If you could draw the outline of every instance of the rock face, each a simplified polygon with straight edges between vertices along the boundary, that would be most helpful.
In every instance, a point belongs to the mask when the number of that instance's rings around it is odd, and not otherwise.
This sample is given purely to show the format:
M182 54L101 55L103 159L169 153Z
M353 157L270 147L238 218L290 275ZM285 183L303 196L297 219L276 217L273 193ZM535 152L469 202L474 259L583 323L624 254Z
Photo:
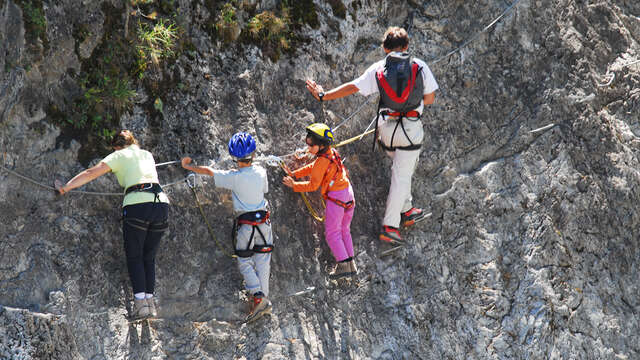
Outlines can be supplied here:
M136 101L119 117L120 126L131 129L159 163L188 155L219 168L232 168L225 141L238 129L256 134L260 156L289 154L303 145L304 126L315 120L336 126L357 109L355 116L335 131L340 140L362 133L374 115L376 98L358 109L366 99L358 95L320 105L304 90L304 80L312 77L328 89L355 78L383 54L378 40L389 24L409 28L412 53L428 62L440 86L435 104L422 116L427 136L413 182L414 202L434 215L403 234L408 245L387 256L377 237L389 183L389 161L382 153L370 151L371 137L340 148L351 174L358 204L352 228L360 273L356 281L333 283L325 275L333 260L323 238L323 227L308 215L300 198L281 185L282 171L269 166L270 200L277 248L273 255L271 285L274 315L250 325L241 325L247 301L235 262L219 250L200 215L190 189L181 181L187 174L175 166L162 167L158 174L166 185L172 203L170 227L157 260L159 320L143 325L129 324L125 318L132 298L123 252L119 216L120 197L73 193L62 197L15 174L22 174L48 187L101 160L96 154L86 164L87 138L70 132L52 118L51 104L67 104L82 91L78 74L97 49L109 41L111 20L123 23L133 9L117 1L0 1L0 232L0 359L199 359L364 358L388 359L640 359L638 228L640 105L640 2L630 1L517 0L510 5L503 1L314 1L316 23L294 29L302 41L275 59L263 47L246 42L225 44L206 30L217 17L210 1L173 1L175 18L191 48L155 69L152 79L163 86L160 111L149 110L155 96L139 84ZM217 239L230 251L231 196L204 177L195 188ZM107 175L80 189L97 192L119 192L115 177ZM34 40L32 11L38 4L46 20L45 32ZM278 1L248 1L255 11L278 9ZM84 36L77 37L78 23L86 24ZM249 17L241 11L234 16L245 24ZM158 10L170 2L158 1Z

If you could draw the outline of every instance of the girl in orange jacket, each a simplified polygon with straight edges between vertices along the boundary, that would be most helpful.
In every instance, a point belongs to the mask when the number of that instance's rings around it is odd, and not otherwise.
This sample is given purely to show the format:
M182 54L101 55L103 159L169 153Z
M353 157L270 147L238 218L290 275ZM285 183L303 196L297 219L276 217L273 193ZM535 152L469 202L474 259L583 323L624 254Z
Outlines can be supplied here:
M353 190L345 168L337 151L331 147L334 138L331 130L326 124L314 123L306 128L307 132L306 141L309 153L316 155L316 159L311 163L294 171L286 170L289 176L284 177L283 184L293 189L294 192L312 192L320 188L322 195L326 202L325 222L325 238L337 262L335 269L330 273L330 277L335 278L353 275L357 273L350 227L355 205ZM311 177L306 181L294 181L294 177L298 179L306 176Z

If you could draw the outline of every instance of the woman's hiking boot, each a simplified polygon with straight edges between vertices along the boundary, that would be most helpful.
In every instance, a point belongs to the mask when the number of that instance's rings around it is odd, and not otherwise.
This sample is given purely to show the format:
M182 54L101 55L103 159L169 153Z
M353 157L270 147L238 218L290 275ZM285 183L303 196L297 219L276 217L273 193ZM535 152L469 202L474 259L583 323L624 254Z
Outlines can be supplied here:
M253 295L253 304L252 309L246 319L246 322L251 322L261 317L266 314L270 314L272 309L272 303L261 291Z
M354 275L354 273L351 269L350 262L348 261L341 261L343 262L338 262L333 270L329 273L329 277L333 279L350 276Z
M426 215L426 213L421 209L413 207L409 210L403 213L401 213L401 224L405 227L407 227L411 226L417 222L424 219Z
M379 240L389 243L397 242L401 242L402 240L398 229L390 226L384 225L382 231L379 236Z
M150 312L148 304L146 299L140 299L134 298L134 305L132 313L130 317L133 320L139 320L147 318L150 316Z
M146 299L149 310L150 317L157 317L157 311L155 305L154 298L152 297L153 298L148 298Z

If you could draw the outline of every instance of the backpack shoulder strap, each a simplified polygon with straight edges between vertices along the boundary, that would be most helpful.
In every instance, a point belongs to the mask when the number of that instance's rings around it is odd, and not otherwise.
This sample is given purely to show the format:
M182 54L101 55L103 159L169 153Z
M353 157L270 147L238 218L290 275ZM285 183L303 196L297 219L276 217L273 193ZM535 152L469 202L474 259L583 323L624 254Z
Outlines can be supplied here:
M402 93L403 94L398 95L391 87L385 78L383 70L378 70L376 73L376 77L380 85L387 95L395 102L400 103L404 103L408 99L411 92L414 86L417 74L420 69L419 65L414 62L412 65L412 75Z

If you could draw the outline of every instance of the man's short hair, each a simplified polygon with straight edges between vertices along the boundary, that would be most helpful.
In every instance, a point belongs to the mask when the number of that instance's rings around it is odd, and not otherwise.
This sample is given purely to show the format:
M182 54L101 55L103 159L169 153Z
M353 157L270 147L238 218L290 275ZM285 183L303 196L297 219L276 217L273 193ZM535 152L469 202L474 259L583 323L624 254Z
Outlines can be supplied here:
M382 44L385 49L392 50L397 50L402 49L409 44L409 37L407 32L404 28L398 27L389 27L385 32L382 39Z

